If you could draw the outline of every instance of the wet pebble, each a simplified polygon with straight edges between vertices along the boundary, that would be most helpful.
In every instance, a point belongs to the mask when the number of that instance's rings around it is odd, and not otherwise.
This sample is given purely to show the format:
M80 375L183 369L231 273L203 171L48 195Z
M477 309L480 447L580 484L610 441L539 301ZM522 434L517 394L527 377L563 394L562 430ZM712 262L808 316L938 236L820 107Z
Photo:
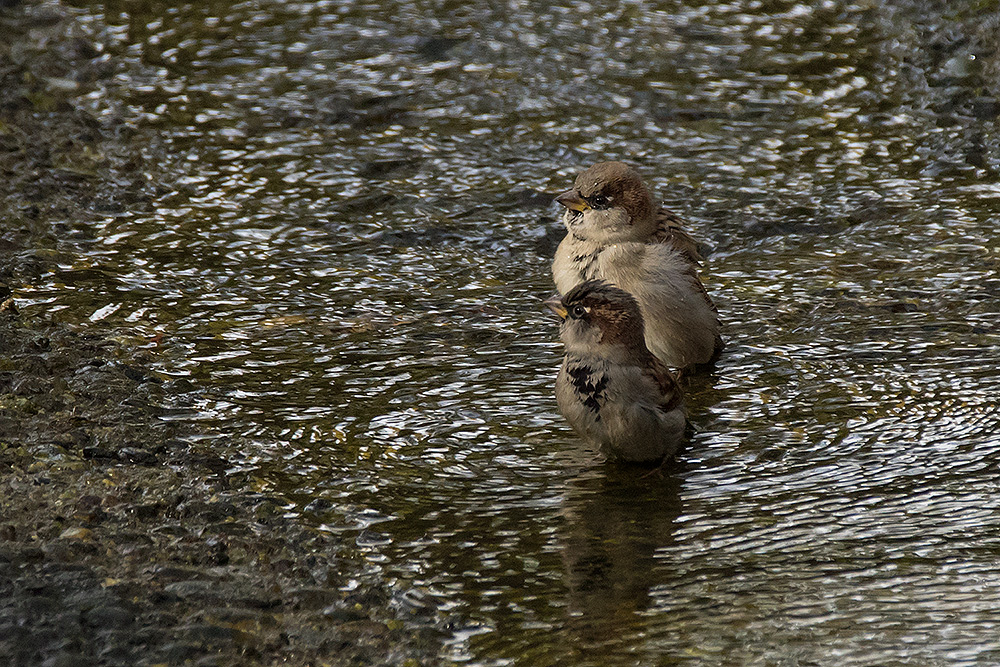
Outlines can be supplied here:
M42 667L91 667L94 663L92 657L76 652L66 651L68 652L61 652L48 658L42 663Z
M329 608L329 606L340 601L341 595L339 591L335 589L319 587L313 587L309 588L301 588L288 591L285 595L285 603L293 609L314 609Z
M99 629L114 629L119 628L124 625L132 623L134 619L134 614L123 607L117 606L99 606L84 612L83 619L86 624Z

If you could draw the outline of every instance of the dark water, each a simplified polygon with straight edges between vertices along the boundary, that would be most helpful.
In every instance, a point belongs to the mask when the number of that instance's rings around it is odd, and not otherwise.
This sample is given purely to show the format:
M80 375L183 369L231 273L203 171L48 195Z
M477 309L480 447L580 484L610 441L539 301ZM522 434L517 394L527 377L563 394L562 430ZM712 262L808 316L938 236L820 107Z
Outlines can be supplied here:
M728 2L278 2L87 3L80 15L111 52L129 63L112 88L92 91L86 104L103 119L122 118L137 130L164 183L152 206L99 215L87 224L94 243L66 242L63 272L23 293L27 304L83 326L110 328L155 356L160 372L179 388L170 416L227 436L209 441L236 464L230 473L249 487L286 497L289 512L342 537L345 578L376 574L398 584L400 609L415 623L438 623L451 634L450 657L469 665L983 665L1000 663L1000 432L1000 268L998 163L994 56L983 49L989 3L749 0ZM553 290L547 266L559 234L551 198L584 166L608 157L630 159L711 248L705 280L723 315L729 345L714 375L687 387L695 434L677 469L660 478L606 465L582 448L557 414L551 388L560 353L555 326L537 304Z

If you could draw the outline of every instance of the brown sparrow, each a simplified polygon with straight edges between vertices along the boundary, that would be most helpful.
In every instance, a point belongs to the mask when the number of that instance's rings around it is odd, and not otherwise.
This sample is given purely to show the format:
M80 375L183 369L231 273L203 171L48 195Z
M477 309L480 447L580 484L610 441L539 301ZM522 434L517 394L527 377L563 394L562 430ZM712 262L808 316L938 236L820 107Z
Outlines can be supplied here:
M583 281L595 279L606 280L632 294L638 302L646 324L645 341L652 353L665 364L681 369L713 361L723 348L717 311L699 278L700 256L696 242L685 231L678 217L665 208L657 209L647 188L637 172L623 162L601 162L592 166L578 176L572 189L559 195L555 200L567 208L563 220L568 232L557 249L552 267L556 287L563 295Z
M655 463L674 454L684 437L686 419L682 396L674 376L646 347L643 335L643 318L636 300L628 293L603 281L587 281L575 287L564 296L551 298L544 303L562 319L561 336L566 352L556 383L556 397L560 410L575 431L613 458L630 462Z

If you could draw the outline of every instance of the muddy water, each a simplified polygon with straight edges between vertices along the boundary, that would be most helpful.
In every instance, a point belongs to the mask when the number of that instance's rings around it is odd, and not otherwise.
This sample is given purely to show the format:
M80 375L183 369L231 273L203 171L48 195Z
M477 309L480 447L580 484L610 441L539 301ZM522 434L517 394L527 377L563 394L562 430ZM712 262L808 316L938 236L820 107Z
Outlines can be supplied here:
M166 417L199 425L233 466L228 475L286 499L288 514L341 537L344 573L378 573L401 591L396 603L413 623L437 623L448 632L451 659L473 665L781 664L990 664L1000 661L1000 517L998 505L1000 314L996 100L990 96L994 62L975 3L790 1L618 3L257 2L88 3L78 11L105 49L128 62L112 87L86 91L80 102L105 121L120 117L136 129L146 156L161 167L158 197L147 210L109 207L87 223L87 243L68 233L60 272L18 293L24 306L84 327L108 329L150 352L175 391ZM607 465L582 447L558 415L551 389L560 354L554 325L537 305L553 291L547 267L559 235L552 198L584 166L607 157L630 159L711 248L705 279L722 312L729 345L714 375L687 386L694 434L677 468L658 478Z

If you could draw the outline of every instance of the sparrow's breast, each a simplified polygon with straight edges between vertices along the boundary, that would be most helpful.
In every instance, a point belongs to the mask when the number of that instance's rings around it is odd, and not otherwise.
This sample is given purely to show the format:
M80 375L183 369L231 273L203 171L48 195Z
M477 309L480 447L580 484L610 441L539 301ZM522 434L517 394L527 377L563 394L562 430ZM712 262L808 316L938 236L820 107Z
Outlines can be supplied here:
M583 281L593 280L599 278L599 274L597 262L600 250L594 250L596 251L573 255L573 262Z

